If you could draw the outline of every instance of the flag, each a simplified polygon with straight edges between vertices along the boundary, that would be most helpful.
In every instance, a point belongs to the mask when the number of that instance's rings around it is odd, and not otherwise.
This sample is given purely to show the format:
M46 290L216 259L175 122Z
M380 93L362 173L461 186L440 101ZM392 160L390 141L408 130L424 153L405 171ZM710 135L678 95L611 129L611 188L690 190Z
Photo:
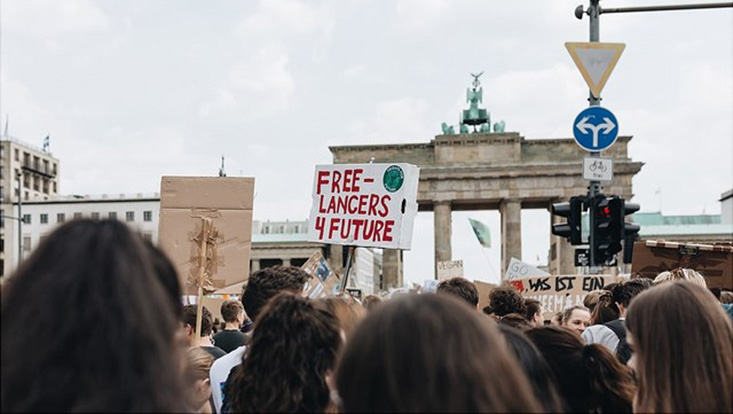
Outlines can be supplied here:
M50 135L47 135L43 141L43 151L47 153L50 145Z
M477 238L482 247L491 248L491 240L489 227L483 223L474 219L470 218L468 219Z

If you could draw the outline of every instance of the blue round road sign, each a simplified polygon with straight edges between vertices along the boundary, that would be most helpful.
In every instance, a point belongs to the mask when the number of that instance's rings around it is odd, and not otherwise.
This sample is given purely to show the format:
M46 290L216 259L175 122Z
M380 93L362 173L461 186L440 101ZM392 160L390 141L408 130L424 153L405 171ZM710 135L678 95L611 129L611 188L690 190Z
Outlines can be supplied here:
M589 151L601 151L607 149L615 143L618 135L618 121L611 111L599 106L591 106L580 112L573 123L573 132L576 143L581 147Z

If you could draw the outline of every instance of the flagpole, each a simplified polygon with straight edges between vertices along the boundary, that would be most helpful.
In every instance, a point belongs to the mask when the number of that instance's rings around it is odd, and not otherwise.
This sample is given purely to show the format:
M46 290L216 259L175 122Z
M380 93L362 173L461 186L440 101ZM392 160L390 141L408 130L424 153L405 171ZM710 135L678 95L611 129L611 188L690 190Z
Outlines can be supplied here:
M481 251L489 266L493 274L497 279L498 280L498 284L501 284L501 277L496 271L491 261L489 256L487 255L486 250L487 249L482 246L480 246Z

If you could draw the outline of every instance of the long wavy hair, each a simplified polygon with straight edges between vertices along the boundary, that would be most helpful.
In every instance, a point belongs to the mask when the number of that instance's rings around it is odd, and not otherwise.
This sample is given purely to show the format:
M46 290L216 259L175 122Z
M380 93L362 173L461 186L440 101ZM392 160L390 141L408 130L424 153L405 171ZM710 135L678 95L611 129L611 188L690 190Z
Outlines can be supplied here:
M636 370L640 388L635 401L635 411L643 412L733 412L733 327L730 319L713 295L704 287L694 282L669 282L640 293L631 304L627 313L625 323L632 340Z
M227 386L225 405L233 412L323 412L330 404L330 392L325 376L333 369L342 342L338 321L324 306L292 293L284 292L274 297L261 311L255 324L252 340L243 357L243 362Z
M29 411L40 412L112 411L121 412L181 411L186 408L182 398L183 390L181 382L182 352L174 338L179 326L178 317L181 289L172 267L165 256L119 221L76 220L62 225L46 239L7 281L2 291L1 312L2 351L1 412Z
M529 382L493 321L477 312L463 301L450 295L423 294L419 295L405 295L388 301L375 308L359 326L348 342L336 371L337 390L346 413L357 412L536 412L542 409L536 400Z
M571 412L631 412L633 396L636 390L631 370L619 362L615 355L602 345L597 344L585 345L579 335L564 327L547 326L535 328L525 332L542 354L552 370L567 410Z

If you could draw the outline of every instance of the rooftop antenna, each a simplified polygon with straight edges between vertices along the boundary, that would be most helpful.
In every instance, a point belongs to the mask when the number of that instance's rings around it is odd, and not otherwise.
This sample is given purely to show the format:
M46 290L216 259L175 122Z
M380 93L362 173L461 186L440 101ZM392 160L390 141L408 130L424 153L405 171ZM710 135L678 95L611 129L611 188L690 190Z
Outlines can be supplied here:
M6 114L6 121L4 130L3 137L7 138L8 136L8 130L9 118L9 114Z
M225 159L224 155L222 155L221 160L221 166L219 172L219 177L226 177L225 168Z

